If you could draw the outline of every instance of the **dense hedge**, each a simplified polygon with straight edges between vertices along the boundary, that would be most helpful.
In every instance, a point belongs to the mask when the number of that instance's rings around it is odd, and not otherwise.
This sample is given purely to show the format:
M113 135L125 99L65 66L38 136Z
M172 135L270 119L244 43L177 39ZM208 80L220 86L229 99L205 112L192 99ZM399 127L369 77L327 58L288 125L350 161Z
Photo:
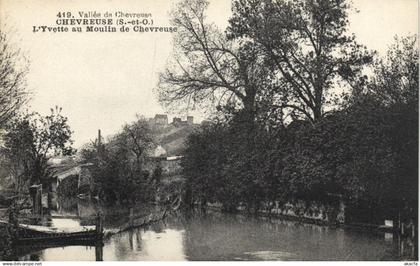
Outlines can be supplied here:
M77 196L78 192L78 175L72 175L66 178L62 181L61 182L57 188L57 194L61 196L71 197L76 196Z
M418 166L418 111L412 106L403 104L383 105L371 98L367 97L354 102L344 110L333 112L316 123L302 120L294 121L286 127L270 130L257 123L248 126L242 122L232 121L203 127L189 137L185 156L182 163L186 180L186 202L192 204L198 202L221 202L225 210L235 210L240 204L251 211L256 211L267 203L277 201L283 204L297 200L309 202L316 201L328 204L342 200L347 207L346 222L382 223L384 219L393 219L399 216L406 220L417 220L418 206L417 208L418 184L417 172Z

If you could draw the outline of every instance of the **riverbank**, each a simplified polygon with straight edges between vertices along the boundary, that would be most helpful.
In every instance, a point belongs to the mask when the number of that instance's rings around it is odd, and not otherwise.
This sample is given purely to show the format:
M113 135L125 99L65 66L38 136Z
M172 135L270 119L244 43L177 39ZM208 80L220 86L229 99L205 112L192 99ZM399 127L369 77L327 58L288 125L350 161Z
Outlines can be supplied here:
M264 210L258 211L257 215L249 213L249 212L243 209L238 209L236 214L247 216L252 216L265 219L267 218L271 219L271 218L302 223L308 224L312 224L322 226L327 226L333 228L353 229L366 230L373 232L383 232L385 231L379 227L382 226L377 224L359 223L353 223L349 224L344 222L340 223L334 222L334 223L324 220L305 217L292 215L286 215L279 212L268 212ZM222 207L216 204L208 204L207 207L212 210L220 212L223 212ZM387 230L392 234L396 229Z

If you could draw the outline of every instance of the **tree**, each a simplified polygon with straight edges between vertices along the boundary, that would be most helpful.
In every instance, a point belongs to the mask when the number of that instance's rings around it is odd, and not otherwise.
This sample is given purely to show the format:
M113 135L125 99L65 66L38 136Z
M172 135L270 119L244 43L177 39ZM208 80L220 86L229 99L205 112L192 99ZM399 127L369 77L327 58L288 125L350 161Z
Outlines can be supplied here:
M205 0L182 0L173 11L171 17L172 24L178 29L174 39L175 53L173 60L164 72L160 74L159 95L160 101L166 104L170 104L183 102L188 104L193 103L213 102L222 108L228 106L232 109L242 108L250 115L249 119L252 119L256 111L256 100L260 89L264 87L269 79L269 71L265 71L257 51L251 46L242 46L240 42L229 41L223 33L219 31L215 25L206 22L205 12L209 2Z
M392 162L388 160L384 169L393 169L387 181L388 186L384 201L388 203L388 210L391 210L394 216L399 216L404 219L410 218L417 222L418 210L418 94L419 83L418 40L416 35L401 38L395 37L395 42L390 46L385 58L375 60L374 74L370 81L361 89L363 93L354 96L352 104L371 113L375 112L377 116L386 116L385 125L379 130L387 132L388 141L387 146L391 153L386 158L392 158ZM377 110L372 111L372 103L366 103L366 99L376 102Z
M277 168L273 165L276 153L273 149L277 140L273 133L267 131L265 126L256 126L250 132L240 117L235 117L232 121L226 122L215 121L211 124L202 126L187 138L185 155L182 161L183 173L186 178L186 202L190 205L195 202L200 202L203 207L208 202L221 202L225 211L235 212L240 203L250 211L258 212L262 203L275 200L275 196L278 185L275 172Z
M226 125L222 123L216 123L209 125L205 125L198 131L192 133L188 138L186 142L186 148L185 155L181 163L183 170L183 174L186 178L186 203L191 206L196 202L204 203L206 202L219 201L224 205L224 209L228 210L234 208L239 200L239 188L233 178L225 178L224 169L227 163L227 158L229 150L229 143L230 141Z
M30 184L32 165L32 158L33 139L34 137L28 120L16 118L9 123L9 131L5 137L5 146L2 151L5 159L4 165L9 175L13 177L13 181L16 192L21 192L26 189Z
M48 178L53 174L48 163L49 158L53 155L69 155L73 153L71 136L72 132L68 124L68 119L61 114L61 108L56 107L55 109L51 109L51 113L43 117L37 113L28 114L14 119L8 123L7 130L5 137L5 154L18 185L22 179L28 184L33 184L38 183Z
M414 35L399 39L398 37L395 37L395 41L388 50L385 58L375 60L374 69L374 76L367 86L368 92L387 105L404 104L410 105L415 108L418 104L419 76L418 77L419 69L419 58L417 36Z
M13 117L22 105L23 106L27 101L28 97L28 93L25 88L25 79L27 72L27 62L18 49L12 47L6 33L5 34L4 28L0 27L0 128L4 127L7 121Z
M152 133L148 123L143 117L138 116L136 121L127 124L123 126L121 131L110 138L107 143L92 142L90 146L84 148L81 152L82 159L93 164L92 171L95 186L93 193L98 194L100 198L110 203L124 202L133 203L137 201L147 202L153 200L153 196L155 192L157 183L153 184L153 178L159 179L161 173L156 172L152 179L150 173L144 167L144 160L155 145Z
M265 61L273 71L277 87L278 101L276 108L291 110L313 122L319 120L324 114L327 107L331 107L336 100L337 94L332 91L340 85L346 84L353 86L365 80L361 75L362 67L371 61L371 53L367 52L363 47L355 42L355 37L347 35L349 0L303 0L295 1L273 0L234 0L233 5L233 13L228 31L231 40L240 40L248 43L265 56Z
M138 169L141 169L141 164L142 160L153 147L155 147L154 138L151 131L148 121L143 117L137 115L137 121L127 124L123 127L123 131L117 135L117 139L119 140L121 145L126 145L127 147L135 156Z

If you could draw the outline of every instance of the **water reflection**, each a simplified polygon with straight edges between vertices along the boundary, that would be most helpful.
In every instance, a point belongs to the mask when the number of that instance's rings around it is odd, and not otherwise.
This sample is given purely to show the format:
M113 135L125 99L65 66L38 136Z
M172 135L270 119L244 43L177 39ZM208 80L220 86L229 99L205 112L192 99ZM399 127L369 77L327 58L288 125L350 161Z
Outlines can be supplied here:
M217 214L211 217L197 218L186 224L185 248L189 259L194 260L229 260L236 259L259 260L263 259L268 260L376 260L383 259L392 246L386 243L379 235L350 232L340 229L333 229L326 227L275 220L271 222L248 218L244 222L234 216Z
M52 219L51 225L52 227L61 228L67 228L80 227L80 220L74 219Z
M109 242L105 244L104 251L104 260L153 260L166 260L173 261L186 260L185 252L183 249L183 239L184 231L180 231L171 229L166 229L160 232L156 232L152 230L137 230L134 232L128 232L115 237L111 238Z
M398 260L401 244L401 239L391 237L382 233L374 233L366 231L347 230L280 220L256 219L244 216L230 215L213 212L206 215L187 215L181 214L170 216L163 221L152 225L146 228L137 229L117 234L106 240L102 246L90 247L80 246L54 247L28 253L20 259L41 260L103 260L107 261L120 260L168 260L172 261L187 260ZM59 225L74 226L79 222L72 219L66 220L62 219Z

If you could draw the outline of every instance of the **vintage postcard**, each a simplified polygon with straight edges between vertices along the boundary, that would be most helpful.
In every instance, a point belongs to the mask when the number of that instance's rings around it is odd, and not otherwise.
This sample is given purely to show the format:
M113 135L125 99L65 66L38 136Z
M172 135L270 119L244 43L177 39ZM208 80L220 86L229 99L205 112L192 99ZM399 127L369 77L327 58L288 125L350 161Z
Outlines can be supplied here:
M418 265L418 180L419 98L418 0L412 0L10 0L0 0L0 259L4 265L22 265L15 262L100 261L209 261L342 262L393 261L401 265Z

